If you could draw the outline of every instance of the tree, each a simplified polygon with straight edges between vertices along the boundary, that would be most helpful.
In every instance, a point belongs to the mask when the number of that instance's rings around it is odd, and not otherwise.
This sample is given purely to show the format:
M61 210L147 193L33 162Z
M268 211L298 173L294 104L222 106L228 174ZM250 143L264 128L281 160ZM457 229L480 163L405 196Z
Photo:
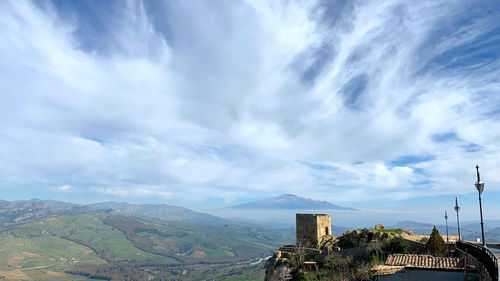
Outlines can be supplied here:
M410 246L407 240L403 238L399 237L395 237L391 239L387 239L384 241L383 250L388 253L392 254L401 253L399 254L404 254L408 252Z
M429 239L426 245L426 249L427 249L429 253L434 254L432 255L444 256L448 253L448 248L446 244L441 236L435 226L434 227L431 234Z

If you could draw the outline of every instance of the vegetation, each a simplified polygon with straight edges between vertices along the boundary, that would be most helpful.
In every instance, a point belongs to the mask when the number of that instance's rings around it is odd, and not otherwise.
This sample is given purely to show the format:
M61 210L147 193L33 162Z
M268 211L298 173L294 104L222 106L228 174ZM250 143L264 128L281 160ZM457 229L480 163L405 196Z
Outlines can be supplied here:
M363 281L374 280L369 271L370 269L376 262L371 259L371 255L369 253L365 253L365 255L354 258L351 256L343 256L340 254L334 254L328 257L327 261L325 263L321 264L319 270L313 272L297 271L294 276L296 276L294 280L309 281L328 281L332 280L347 281L356 280Z
M401 229L387 229L383 228L385 229L375 230L379 232L390 233L401 235L401 234L406 233L407 233L408 235L409 231Z
M36 280L81 280L86 277L91 279L83 280L198 280L205 276L210 276L218 280L235 280L239 276L245 276L249 278L244 280L262 279L264 274L262 267L248 265L248 261L271 253L280 245L289 242L290 236L278 232L248 227L223 227L192 225L179 222L166 222L158 219L140 218L109 211L95 211L48 218L42 220L4 227L0 232L0 244L5 245L0 256L0 276L4 276L8 280L31 279Z
M383 264L389 254L407 254L405 253L420 254L429 253L442 256L447 254L447 247L436 228L434 228L432 233L426 244L421 243L405 239L402 235L409 232L402 229L389 229L371 230L363 229L347 232L337 240L336 244L343 250L327 257L325 260L318 258L315 260L320 270L305 273L303 265L290 263L292 267L292 276L297 280L309 281L334 280L375 280L370 271L373 266L379 264ZM373 232L390 233L396 235L390 235L380 236L376 239L372 239Z
M382 248L385 253L390 254L397 254L395 253L401 254L408 253L410 248L410 246L408 240L398 237L396 237L392 239L385 240Z
M435 226L434 227L428 241L426 245L426 249L428 250L430 254L441 256L445 256L448 252L448 248L446 244L441 236Z
M425 244L418 242L419 238L409 231L402 229L358 229L345 232L342 236L324 240L319 249L302 252L298 246L293 249L283 248L279 255L275 255L267 264L266 279L271 280L281 273L286 271L281 268L286 265L290 273L292 280L314 281L327 280L347 280L370 281L375 279L370 270L376 265L383 264L390 254L424 254L428 252ZM305 261L314 261L316 264L306 264ZM330 255L325 256L326 252Z
M342 236L341 236L337 244L341 249L347 249L352 248L356 246L352 241Z

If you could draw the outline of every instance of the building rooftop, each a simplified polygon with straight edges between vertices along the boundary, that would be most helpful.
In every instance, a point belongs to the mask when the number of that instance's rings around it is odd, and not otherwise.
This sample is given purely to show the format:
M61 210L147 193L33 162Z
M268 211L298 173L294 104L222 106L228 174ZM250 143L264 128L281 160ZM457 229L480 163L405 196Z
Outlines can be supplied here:
M444 257L437 257L429 255L402 254L395 254L393 255L389 255L386 261L385 265L394 266L401 266L419 268L446 269L462 269L463 267L460 258Z
M446 270L463 270L463 265L460 258L443 257L437 257L429 255L403 254L392 254L394 255L389 255L384 265L379 265L372 267L371 272L375 275L390 275L402 270L413 268L423 269Z
M375 265L370 271L375 275L390 275L402 270L406 267L402 266L397 266L379 265Z

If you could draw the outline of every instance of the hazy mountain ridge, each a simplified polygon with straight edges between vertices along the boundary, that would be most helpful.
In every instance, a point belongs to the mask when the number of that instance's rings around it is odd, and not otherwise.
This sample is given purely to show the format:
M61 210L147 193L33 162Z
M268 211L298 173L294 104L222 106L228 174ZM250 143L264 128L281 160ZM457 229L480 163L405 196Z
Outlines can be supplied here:
M32 199L28 200L7 201L3 200L0 201L0 223L9 224L14 224L23 223L48 217L70 214L84 213L92 209L90 207L70 203L52 200L47 200Z
M308 198L300 197L293 194L282 194L282 195L263 200L245 203L227 207L229 209L281 209L314 210L355 210L352 208L339 206L325 201L321 201L315 200Z
M222 226L226 224L246 224L235 221L199 212L197 212L187 208L177 206L161 204L131 204L123 202L118 202L110 201L108 202L104 202L86 205L87 206L94 209L99 210L111 209L129 214L158 218L166 220L177 221L188 223L204 225L215 225Z
M29 199L31 200L22 200L10 201L0 200L0 223L7 224L14 224L23 223L48 217L81 213L93 210L104 210L111 209L129 214L157 218L172 221L178 221L188 223L203 225L223 226L227 224L245 226L256 226L258 225L229 219L225 219L215 216L195 211L187 208L176 206L161 204L131 204L123 202L104 202L84 205L52 200Z
M413 221L407 220L409 221L402 221L387 227L392 228L401 228L405 229L410 230L417 234L430 234L434 225L434 224ZM460 224L460 233L464 240L473 241L477 238L481 237L480 226L479 222L474 222L466 221ZM500 221L495 220L485 222L485 240L493 242L500 242L500 227L497 226ZM448 231L449 235L457 235L457 224L448 224ZM442 235L446 235L446 225L439 224L435 225L438 230ZM489 222L492 227L486 227L486 224Z

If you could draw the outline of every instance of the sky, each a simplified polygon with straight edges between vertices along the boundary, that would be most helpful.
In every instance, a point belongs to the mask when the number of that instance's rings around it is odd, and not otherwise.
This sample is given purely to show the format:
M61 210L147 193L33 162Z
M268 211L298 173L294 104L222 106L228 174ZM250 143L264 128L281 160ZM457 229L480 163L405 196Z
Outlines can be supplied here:
M454 1L217 1L35 1L14 0L0 2L0 187L3 200L38 198L86 203L109 200L174 204L199 209L216 208L288 193L357 208L397 209L453 206L455 195L475 205L475 165L479 164L482 179L485 183L484 204L500 217L500 109L500 3L494 0Z

